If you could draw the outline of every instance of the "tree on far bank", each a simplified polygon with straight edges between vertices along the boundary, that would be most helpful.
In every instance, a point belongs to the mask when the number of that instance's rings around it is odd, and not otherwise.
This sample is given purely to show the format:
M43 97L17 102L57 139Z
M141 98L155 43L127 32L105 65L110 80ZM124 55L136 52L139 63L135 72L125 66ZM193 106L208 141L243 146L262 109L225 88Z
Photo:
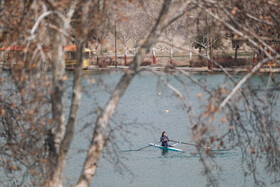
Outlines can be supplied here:
M108 15L104 14L104 10L113 9L114 6L123 6L117 1L78 1L52 1L28 1L12 3L4 2L4 11L0 12L6 29L3 45L19 44L24 45L26 50L21 62L14 66L10 75L2 75L0 96L1 102L1 142L1 161L3 171L8 173L3 183L7 185L27 185L62 186L62 175L70 146L74 134L81 97L82 88L81 84L82 74L83 51L87 41L94 37L98 33L104 33L104 29L109 29L105 23L105 28L94 25L109 19ZM161 33L172 0L165 0L162 5L161 11L151 31L135 57L130 67L131 72L124 74L104 109L97 119L92 140L77 186L88 186L94 176L100 155L107 140L108 123L120 99L130 82L137 73L140 64L143 60L145 55ZM77 46L77 64L74 74L71 102L67 119L65 113L65 93L67 76L64 71L64 46L67 40L72 42L74 39ZM24 67L25 59L37 57L43 61L46 59L44 46L51 46L52 62L52 68L50 76L44 71L37 68L38 63L30 67ZM75 24L70 25L70 21L75 11L79 16L75 17ZM11 17L9 13L14 13L19 17ZM12 85L11 89L5 90L8 84ZM28 17L35 17L31 21ZM28 26L27 31L22 28ZM10 21L15 24L10 26Z
M196 24L197 29L196 30L196 34L193 41L193 45L195 49L199 49L199 53L201 53L203 48L205 51L205 56L209 58L212 58L213 56L213 51L210 50L216 49L221 46L221 42L223 37L223 34L217 29L219 29L219 25L218 27L213 25L215 21L208 16L202 13L201 12L198 16L197 21L197 26Z
M174 22L167 27L166 30L166 37L168 40L170 47L170 62L173 66L174 62L174 40L175 36L180 34L179 32L181 31L183 27L182 25L183 25L184 18L183 16L180 18L175 22Z
M201 81L191 74L175 67L172 76L187 88L192 89L193 87L185 83L183 78L187 78L202 89L204 93L197 93L197 98L206 98L201 103L201 111L196 111L197 106L192 105L192 100L184 97L177 89L151 68L151 72L158 76L160 81L178 97L187 114L186 123L191 131L191 135L204 170L208 185L218 186L217 164L215 160L215 154L204 147L216 147L231 150L239 149L241 153L244 177L251 177L257 186L279 182L280 158L279 116L277 112L279 108L279 78L272 73L263 77L258 75L264 86L256 88L254 83L249 80L262 65L272 60L279 64L280 53L276 49L272 48L270 43L274 41L279 48L279 27L280 17L278 13L280 6L277 1L252 0L214 1L181 1L164 0L159 2L161 8L152 21L145 11L145 1L137 1L137 6L132 5L134 14L133 38L138 41L136 46L138 50L128 70L123 73L116 86L110 93L109 98L104 107L99 109L96 118L88 123L94 128L86 158L83 164L82 171L77 182L76 186L88 186L95 174L101 154L108 140L109 122L117 107L119 102L132 80L140 72L140 65L153 46L164 33L165 29L180 17L174 18L174 13L170 10L175 3L190 3L191 8L182 4L182 15L192 10L206 14L206 20L195 14L199 28L197 33L191 31L190 35L197 34L196 43L207 50L206 55L200 55L209 59L209 48L211 37L213 46L218 45L218 40L224 32L232 32L262 53L262 58L245 74L235 75L221 66L217 67L226 75L223 84L207 85L207 79ZM0 155L1 173L5 173L1 181L3 185L62 186L62 175L75 130L82 93L82 74L83 50L86 43L91 40L104 41L100 35L106 34L114 17L118 15L124 2L132 4L136 1L101 0L95 1L80 0L70 1L39 1L28 0L24 1L2 1L0 13L0 36L1 46L12 46L19 45L24 46L23 54L19 54L13 50L15 56L20 55L14 59L12 54L7 61L11 71L0 75L0 134L1 138ZM64 44L73 41L77 44L77 66L75 70L73 80L69 80L64 71ZM266 181L259 174L259 167L256 160L261 160L265 170L273 179ZM65 107L67 81L71 81L72 88L70 92L70 108ZM47 64L53 64L49 73L42 67ZM75 14L75 24L70 22ZM47 58L49 53L53 58Z

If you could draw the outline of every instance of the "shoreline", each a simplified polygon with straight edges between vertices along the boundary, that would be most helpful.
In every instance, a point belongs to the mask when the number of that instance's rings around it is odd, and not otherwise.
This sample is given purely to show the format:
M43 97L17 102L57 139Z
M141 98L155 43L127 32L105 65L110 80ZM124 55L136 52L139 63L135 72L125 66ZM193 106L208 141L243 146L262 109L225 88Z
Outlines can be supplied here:
M158 71L171 71L175 72L177 71L176 69L179 69L188 72L223 72L223 70L219 68L213 68L210 70L209 71L208 67L178 67L177 66L175 70L172 66L144 66L140 67L140 70L145 71L153 71L151 70ZM83 71L109 71L120 70L124 71L129 69L129 66L117 66L117 68L114 67L116 66L108 66L104 68L100 68L99 66L91 66L86 70ZM250 70L245 68L240 68L237 67L233 68L223 68L228 72L232 72L236 73L241 72L250 72ZM280 72L280 68L260 68L257 72L267 73L271 72L275 73L279 73ZM71 71L73 70L69 70L67 71Z
M182 70L188 72L203 72L216 73L223 72L223 70L219 68L213 68L210 70L206 67L183 67L177 66L175 70L173 66L141 66L140 69L142 71L159 71L172 72L176 72L177 70L176 69ZM88 69L82 71L127 71L129 68L129 66L116 66L118 67L113 66L109 66L102 68L98 66L96 66L90 65ZM255 72L267 73L271 73L269 72L276 73L280 73L280 69L279 67L275 68L271 68L263 67L259 69ZM236 73L243 72L250 72L250 69L239 67L235 67L233 68L223 68L228 72L232 72ZM4 71L12 71L12 68L8 67L5 67L0 65L0 68ZM76 69L72 68L65 68L65 71L73 71ZM50 72L50 69L46 70Z

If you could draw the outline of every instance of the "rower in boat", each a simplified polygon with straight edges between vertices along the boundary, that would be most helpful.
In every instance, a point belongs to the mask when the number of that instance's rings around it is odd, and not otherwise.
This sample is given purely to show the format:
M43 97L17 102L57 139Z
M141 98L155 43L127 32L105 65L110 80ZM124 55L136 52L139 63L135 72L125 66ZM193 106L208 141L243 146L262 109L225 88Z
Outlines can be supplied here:
M162 136L160 138L160 142L163 144L160 144L164 147L168 147L168 143L169 139L166 135L166 134L165 130L163 133L162 131Z

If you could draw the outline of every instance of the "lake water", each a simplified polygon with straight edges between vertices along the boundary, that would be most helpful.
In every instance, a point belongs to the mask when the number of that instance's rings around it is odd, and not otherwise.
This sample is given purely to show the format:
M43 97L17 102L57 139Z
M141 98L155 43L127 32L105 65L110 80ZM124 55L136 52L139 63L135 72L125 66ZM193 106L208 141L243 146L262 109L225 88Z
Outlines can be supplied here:
M137 149L146 146L150 143L154 143L158 142L162 131L166 131L170 139L186 142L191 142L190 129L187 113L183 108L180 100L174 96L170 90L165 87L153 73L149 72L144 72L136 76L125 93L120 102L117 110L110 123L110 128L115 130L112 132L113 142L109 142L100 159L96 173L92 181L91 186L100 186L104 187L121 186L204 186L207 184L205 176L203 176L203 167L199 160L199 156L193 155L195 148L191 146L180 145L177 147L187 151L183 153L173 152L172 151L164 152L160 149L148 147L140 151L122 152L118 150ZM91 139L98 106L104 106L109 97L109 93L113 90L123 72L100 73L86 72L85 77L83 81L84 91L80 109L76 135L71 147L64 174L64 184L75 184L80 174L86 153L85 151L88 147ZM215 154L217 162L222 169L220 176L220 186L254 186L252 177L248 177L244 179L241 166L241 155L238 149L229 151L220 151ZM169 75L162 74L164 78L183 94L187 98L187 102L193 106L193 111L199 113L207 101L207 96L199 87L183 76ZM227 87L232 87L225 79L223 74L194 74L195 78L207 83L212 88L223 84ZM253 83L259 84L260 75L257 75L252 78ZM202 93L203 97L200 99L196 97L197 93ZM235 79L240 79L244 74L235 75ZM84 130L81 129L89 122L91 124ZM178 80L185 81L185 85L181 84ZM70 80L73 75L69 73ZM95 84L91 83L94 78ZM264 170L260 175L265 174ZM259 166L263 166L260 161Z

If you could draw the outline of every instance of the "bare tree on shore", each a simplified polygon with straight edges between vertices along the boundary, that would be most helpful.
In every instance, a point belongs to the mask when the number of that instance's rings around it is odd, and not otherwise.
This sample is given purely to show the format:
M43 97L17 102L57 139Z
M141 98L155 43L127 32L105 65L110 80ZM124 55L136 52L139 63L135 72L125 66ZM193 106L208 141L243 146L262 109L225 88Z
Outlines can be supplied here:
M48 76L41 77L45 74L38 72L34 74L29 74L25 71L32 71L32 69L23 69L17 66L17 71L12 71L12 74L15 79L7 79L17 87L11 90L10 96L2 95L1 109L1 136L5 142L4 147L1 147L1 154L6 158L1 161L5 171L11 174L16 173L21 173L23 168L22 181L12 179L11 184L19 185L24 183L37 185L42 184L46 186L62 186L62 174L69 149L71 141L72 141L77 120L77 114L81 97L81 88L83 52L84 47L88 39L92 37L94 32L103 32L92 26L91 22L99 20L100 16L106 16L103 11L114 5L114 2L109 3L101 1L71 1L55 2L50 1L33 3L32 0L28 2L34 7L26 12L30 14L37 10L39 17L34 20L29 20L24 17L20 17L24 23L32 25L30 32L22 43L27 42L27 50L31 49L31 41L40 50L39 57L44 58L43 45L36 39L42 37L48 37L39 30L45 28L40 25L45 25L49 30L50 43L52 52L52 75L50 79ZM167 0L163 3L161 11L153 28L139 52L135 57L133 63L130 68L130 73L126 73L120 81L103 111L97 119L91 145L89 149L87 158L77 186L88 186L95 173L96 167L101 153L106 140L106 133L109 120L114 112L120 98L135 75L144 56L150 49L151 45L156 41L162 31L171 1ZM77 65L73 81L73 89L70 109L68 119L65 119L64 103L65 91L65 87L64 82L68 79L64 72L64 47L66 38L72 39L73 35L77 45ZM26 2L12 4L5 4L4 10L10 8L22 14L26 9ZM18 42L18 38L12 38L18 33L12 33L8 31L8 35L12 37L6 41L8 45L13 42ZM73 28L69 22L76 10L78 16ZM9 16L9 12L2 12L2 16ZM32 176L31 180L25 181L26 176ZM30 94L29 91L36 91L37 95ZM10 100L7 105L4 104L9 96ZM34 129L35 134L31 137L32 129ZM17 31L21 34L21 29L16 27ZM4 79L0 84L7 84ZM42 110L45 106L47 114ZM42 113L43 117L39 118L39 113ZM36 77L39 83L35 85ZM47 110L49 105L52 110ZM44 46L48 46L48 43L44 43ZM5 94L10 93L3 90ZM42 6L42 11L38 8ZM28 56L29 52L24 55ZM36 69L36 65L32 68Z
M275 112L279 105L276 100L279 98L279 82L272 72L267 78L262 79L264 87L257 89L250 83L250 77L264 64L272 60L279 64L279 50L275 50L275 44L279 46L279 40L273 36L277 35L277 31L271 35L271 32L264 32L258 28L266 28L270 30L274 30L279 27L278 25L280 17L276 15L275 8L280 6L279 3L271 1L267 2L263 1L233 1L229 4L226 2L222 3L217 1L192 1L202 11L217 22L225 27L225 31L231 31L238 37L244 38L248 45L258 48L262 56L249 73L239 80L233 79L233 75L219 66L225 74L232 86L218 85L214 88L209 88L206 83L199 82L191 77L186 72L179 71L200 86L205 92L208 102L205 106L205 110L199 114L195 115L190 106L186 102L187 109L192 126L193 138L197 145L197 149L201 158L202 163L205 168L205 173L208 178L208 185L218 186L218 179L213 173L217 165L214 160L215 155L205 147L217 147L231 149L240 149L242 154L242 164L245 177L252 177L256 185L261 186L279 183L279 158L279 119ZM267 183L258 173L259 169L256 161L260 160L265 163L265 168L269 176L273 175L272 179L266 179L271 183ZM202 56L218 66L218 64L206 55ZM250 20L244 19L238 20L245 16ZM197 97L202 97L202 93L198 93ZM273 48L270 43L274 43ZM217 118L221 120L219 124Z
M119 22L121 22L117 25L119 25L119 34L121 38L121 40L124 45L124 51L125 65L127 65L127 61L128 47L128 42L132 39L133 35L133 28L132 30L133 25L133 21L134 17L130 15L133 9L132 7L128 2L123 8L123 13Z
M1 112L0 123L1 142L0 151L1 158L0 163L5 173L5 179L1 181L3 185L31 185L62 186L62 174L69 150L74 134L81 97L81 89L83 50L86 43L100 33L104 34L111 20L110 10L115 10L123 3L119 1L85 1L81 0L71 1L36 1L28 0L23 2L1 1L0 6L0 40L2 46L21 45L26 46L21 57L9 59L12 70L8 75L1 74L0 108ZM165 83L183 101L189 115L193 138L205 170L209 185L218 185L217 179L213 173L215 166L214 154L204 147L213 146L226 147L232 149L239 148L242 152L244 175L252 177L257 185L265 184L258 175L258 169L255 161L264 157L267 171L274 176L272 182L279 183L279 161L280 156L279 139L279 120L275 114L278 109L279 91L279 81L271 73L267 79L263 79L263 87L258 90L249 83L250 77L263 65L273 61L279 65L279 2L258 0L225 2L205 0L201 1L186 1L191 4L192 10L202 11L212 21L222 25L225 30L241 38L249 45L257 49L259 54L259 61L252 67L251 71L239 80L235 80L231 74L207 55L198 54L218 66L231 83L229 87L222 85L210 89L207 84L194 79L191 75L179 69L178 72L187 77L204 90L208 103L203 106L205 109L201 114L193 115L191 106L175 88ZM108 124L117 106L120 99L135 76L139 71L139 67L145 56L160 37L172 23L180 18L169 13L174 1L164 0L160 10L154 21L150 22L141 8L135 8L136 16L142 18L134 22L134 38L139 48L128 71L123 74L106 105L96 119L94 132L84 165L77 186L88 186L95 173L101 153L107 140ZM67 76L64 71L64 46L67 41L74 41L77 46L77 65L73 81L73 88L68 119L65 114L65 83ZM50 76L40 67L46 64L51 64L52 71ZM71 23L73 15L77 15L75 24ZM218 126L214 125L220 117L222 122ZM223 126L226 131L219 132L219 126ZM190 10L183 6L184 12ZM197 97L202 97L202 93L198 93ZM51 53L51 60L46 54ZM143 38L143 45L139 46ZM183 17L185 12L179 14ZM107 24L102 25L104 20Z
M181 28L182 30L182 26L184 18L185 17L182 17L175 22L170 25L166 28L166 37L168 40L170 44L170 62L173 66L174 58L174 38L179 32Z

